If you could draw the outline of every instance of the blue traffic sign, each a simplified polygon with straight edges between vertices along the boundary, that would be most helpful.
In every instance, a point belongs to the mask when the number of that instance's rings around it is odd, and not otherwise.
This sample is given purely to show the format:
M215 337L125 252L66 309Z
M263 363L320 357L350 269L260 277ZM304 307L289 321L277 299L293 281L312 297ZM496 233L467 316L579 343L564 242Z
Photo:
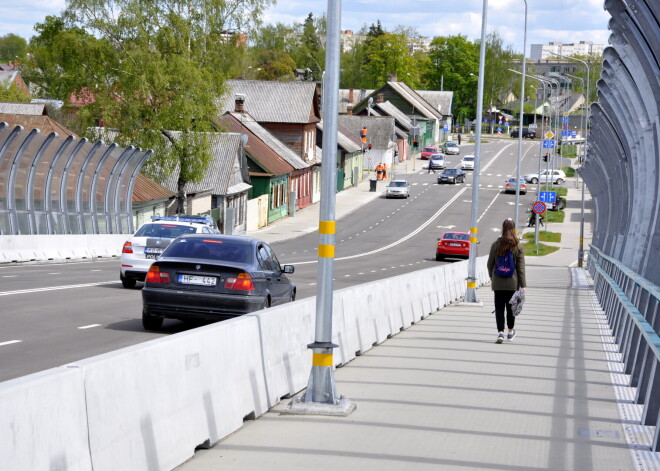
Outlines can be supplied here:
M532 209L534 213L539 214L540 214L546 211L546 206L544 202L540 201L536 201L533 205Z
M448 131L448 125L445 124L443 128L444 131Z
M501 126L500 128L499 126L497 129L498 132L501 132L502 130Z
M539 193L539 201L541 201L547 203L556 203L556 197L557 193L552 191L542 191L540 192Z
M498 123L499 124L501 125L502 124L502 120L499 120Z
M507 122L505 122L505 126L507 126L508 128L509 124L508 122Z
M555 148L555 141L553 140L545 140L544 139L542 148L548 148L552 149Z
M571 136L574 137L578 136L577 135L577 130L572 130L571 132Z
M564 123L568 123L569 121L569 117L566 116L562 118L562 122Z

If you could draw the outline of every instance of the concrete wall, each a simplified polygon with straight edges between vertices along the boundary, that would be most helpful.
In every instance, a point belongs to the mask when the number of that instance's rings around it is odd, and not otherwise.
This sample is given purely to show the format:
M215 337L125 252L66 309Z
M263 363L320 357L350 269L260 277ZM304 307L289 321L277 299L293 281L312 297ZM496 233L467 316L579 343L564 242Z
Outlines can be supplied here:
M89 235L0 235L0 263L77 259L89 259L103 257L116 257L120 255L124 242L130 238L130 234L93 234Z
M311 351L305 346L314 340L315 298L309 298L237 318L154 340L0 384L0 454L3 470L11 471L64 469L71 470L170 470L192 457L196 447L212 445L241 427L245 418L259 417L284 398L297 393L306 387L311 367ZM348 364L356 356L463 296L466 288L467 264L465 260L337 291L334 295L333 341L339 345L334 354L334 365ZM477 279L481 285L488 280L485 256L477 260Z

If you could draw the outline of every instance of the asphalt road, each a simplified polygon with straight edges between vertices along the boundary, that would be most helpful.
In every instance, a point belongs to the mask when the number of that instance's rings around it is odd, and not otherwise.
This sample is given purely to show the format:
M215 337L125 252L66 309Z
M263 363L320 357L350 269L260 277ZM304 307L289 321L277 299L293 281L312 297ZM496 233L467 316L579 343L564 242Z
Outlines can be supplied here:
M0 267L0 382L199 326L173 320L165 320L161 333L145 332L141 324L141 284L134 290L123 289L118 279L119 260L101 260L87 262ZM437 185L437 174L430 174L423 168L425 162L417 161L418 172L406 176L411 184L411 198L403 200L379 198L339 220L337 224L334 289L338 289L450 262L435 262L436 239L446 230L468 231L470 226L473 175L469 170L466 184ZM497 237L504 219L513 216L515 195L502 193L505 178L516 173L517 140L502 140L482 145L482 159L478 210L479 220L480 254L486 254L490 245ZM297 269L291 277L298 287L298 299L316 295L317 264L315 258L318 236L316 232L272 245L282 264L293 264ZM538 170L538 141L524 142L522 174ZM530 187L530 192L520 197L520 224L528 217L526 211L534 200L534 192ZM463 155L472 152L473 146L463 145L459 156L447 156L448 167L458 166Z

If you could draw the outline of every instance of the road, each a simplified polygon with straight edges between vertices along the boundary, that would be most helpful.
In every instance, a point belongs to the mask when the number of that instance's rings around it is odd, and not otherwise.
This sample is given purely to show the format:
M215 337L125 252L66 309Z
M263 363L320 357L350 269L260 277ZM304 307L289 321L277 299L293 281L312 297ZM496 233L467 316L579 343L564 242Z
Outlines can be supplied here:
M161 332L145 332L141 324L141 289L124 290L118 280L119 260L97 261L0 267L0 326L0 382L188 329L192 325L167 319ZM404 200L379 198L339 220L337 224L334 289L338 289L450 262L435 262L436 238L446 230L469 231L473 176L469 170L466 184L437 185L437 174L429 174L422 168L425 163L416 161L417 172L406 176L411 184L411 198ZM516 173L517 140L501 140L482 145L482 159L478 210L479 220L480 254L485 254L498 235L503 219L513 216L515 195L502 193L505 178ZM271 244L282 264L292 264L297 268L292 277L298 288L298 299L316 295L317 265L315 259L318 235L311 233L297 238ZM538 169L538 141L524 142L521 175ZM520 224L524 223L535 192L520 197ZM472 152L473 146L463 145L460 156L447 156L448 167L458 166L463 155Z

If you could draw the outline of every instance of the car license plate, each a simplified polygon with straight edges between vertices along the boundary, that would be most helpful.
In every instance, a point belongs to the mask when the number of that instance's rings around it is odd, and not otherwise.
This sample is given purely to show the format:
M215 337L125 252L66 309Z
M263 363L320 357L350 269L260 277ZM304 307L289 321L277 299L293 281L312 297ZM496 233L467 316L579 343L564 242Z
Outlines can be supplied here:
M146 247L144 251L145 251L145 254L160 254L163 252L163 248L157 247Z
M451 243L448 245L455 247L462 247L462 244L458 243Z
M179 284L185 284L207 286L215 286L217 281L216 277L201 276L193 275L184 275L180 274L178 280Z
M146 254L145 255L145 259L153 259L153 260L157 259L157 258L159 254L152 253L148 253Z

